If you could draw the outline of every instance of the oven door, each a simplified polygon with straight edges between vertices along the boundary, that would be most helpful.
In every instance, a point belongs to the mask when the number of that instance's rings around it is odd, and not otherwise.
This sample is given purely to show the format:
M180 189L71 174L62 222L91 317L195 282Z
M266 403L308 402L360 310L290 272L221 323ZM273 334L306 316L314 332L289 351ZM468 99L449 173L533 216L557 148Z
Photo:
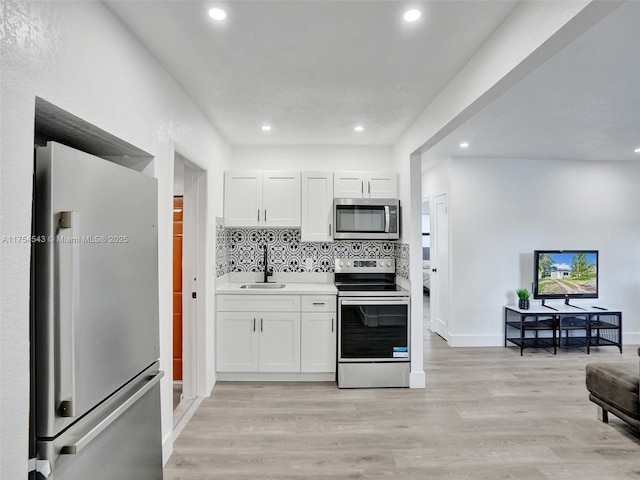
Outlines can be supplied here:
M338 362L409 362L410 355L409 297L345 297L339 298L338 313Z

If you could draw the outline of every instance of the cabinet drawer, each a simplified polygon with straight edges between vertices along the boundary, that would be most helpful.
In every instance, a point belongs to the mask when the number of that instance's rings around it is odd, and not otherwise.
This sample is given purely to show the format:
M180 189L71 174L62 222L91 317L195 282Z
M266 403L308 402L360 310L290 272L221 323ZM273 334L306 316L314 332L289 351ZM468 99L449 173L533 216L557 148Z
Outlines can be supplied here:
M336 312L336 295L302 295L302 311L309 312L317 311L320 312Z
M242 311L279 312L300 311L300 295L217 295L217 311Z

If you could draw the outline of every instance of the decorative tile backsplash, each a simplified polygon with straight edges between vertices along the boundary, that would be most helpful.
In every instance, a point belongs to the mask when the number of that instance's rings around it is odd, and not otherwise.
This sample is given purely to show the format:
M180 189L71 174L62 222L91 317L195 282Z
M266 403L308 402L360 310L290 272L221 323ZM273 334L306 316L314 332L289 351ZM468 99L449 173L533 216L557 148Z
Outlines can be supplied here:
M251 272L263 270L263 246L266 242L268 246L268 262L275 272L326 272L330 273L334 271L334 258L381 258L391 256L395 257L397 274L409 280L409 244L379 241L301 242L300 237L300 229L292 228L224 228L223 219L218 217L216 221L216 276L219 277L231 272Z

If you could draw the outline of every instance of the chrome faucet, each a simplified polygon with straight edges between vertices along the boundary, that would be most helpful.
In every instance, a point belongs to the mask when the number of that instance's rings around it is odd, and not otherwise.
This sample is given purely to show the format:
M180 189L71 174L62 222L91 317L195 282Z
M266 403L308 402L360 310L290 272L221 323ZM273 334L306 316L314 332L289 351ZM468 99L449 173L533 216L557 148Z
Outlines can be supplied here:
M269 269L268 262L268 255L267 244L265 241L263 251L264 257L263 255L264 272L263 281L264 283L268 283L268 278L269 276L273 276L273 271Z

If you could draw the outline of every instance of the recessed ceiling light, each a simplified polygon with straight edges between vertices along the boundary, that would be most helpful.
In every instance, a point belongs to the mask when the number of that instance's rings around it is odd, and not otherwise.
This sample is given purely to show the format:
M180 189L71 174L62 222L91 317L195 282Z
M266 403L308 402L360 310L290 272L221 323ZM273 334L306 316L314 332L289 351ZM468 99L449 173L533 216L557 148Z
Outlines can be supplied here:
M418 20L421 16L421 12L419 10L415 9L410 9L404 13L404 20L408 22L414 22Z
M634 151L634 153L640 153L640 146L638 149L637 147Z
M357 132L362 132L364 129L364 127L360 125L356 126L355 126L354 130Z
M227 15L226 11L221 8L214 7L214 8L209 9L208 14L209 12L209 16L215 20L219 21L224 20L227 16Z
M260 128L264 131L270 131L272 127L269 125L264 125Z
M469 147L469 143L467 142L462 142L459 144L460 148L465 148Z

